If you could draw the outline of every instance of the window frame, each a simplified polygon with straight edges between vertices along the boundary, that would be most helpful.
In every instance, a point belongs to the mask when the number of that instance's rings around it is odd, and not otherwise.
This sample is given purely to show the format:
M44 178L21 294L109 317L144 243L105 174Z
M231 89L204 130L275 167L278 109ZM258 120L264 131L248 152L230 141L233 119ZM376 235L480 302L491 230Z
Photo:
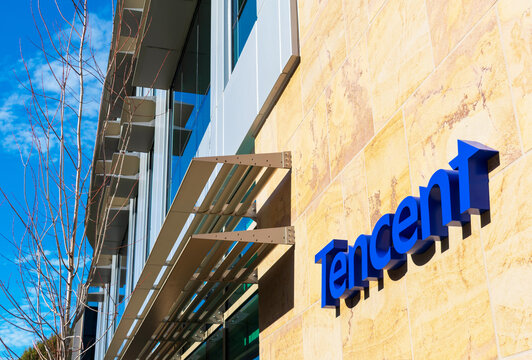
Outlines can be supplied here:
M257 6L257 0L243 0L240 7L236 12L234 11L235 5L240 0L228 0L229 4L228 9L228 24L229 32L228 37L230 53L229 56L229 68L231 73L234 69L242 52L243 48L247 42L250 34L258 19ZM236 49L238 45L236 41L240 32L240 29L235 37L235 29L238 25L242 14L247 5L251 2L249 1L255 1L255 19L252 26L250 31L245 40L241 50L238 53L238 57L236 54Z

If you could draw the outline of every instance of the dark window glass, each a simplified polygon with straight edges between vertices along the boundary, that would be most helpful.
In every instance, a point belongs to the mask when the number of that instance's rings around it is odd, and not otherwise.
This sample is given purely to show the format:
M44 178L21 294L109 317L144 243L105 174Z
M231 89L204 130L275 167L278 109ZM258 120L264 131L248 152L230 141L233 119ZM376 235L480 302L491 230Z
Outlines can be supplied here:
M172 88L171 111L169 162L169 173L167 210L171 205L172 201L179 187L192 158L196 156L197 151L210 122L210 42L211 0L200 0L198 6L174 79Z
M243 49L246 42L257 19L257 0L232 0L232 68L234 68Z
M226 306L227 310L229 308L236 303L239 299L252 285L253 284L243 284L238 287L238 288L231 296L227 301Z
M223 328L221 327L195 350L187 359L194 360L223 360Z
M228 359L235 360L254 360L259 358L259 339L258 306L258 296L256 293L225 322L225 328L221 327L195 350L187 359L198 360ZM247 288L247 286L243 286L237 292L240 296Z
M244 305L226 321L227 341L227 358L235 360L250 360L257 359L259 355L259 340L258 307L258 295L255 295Z

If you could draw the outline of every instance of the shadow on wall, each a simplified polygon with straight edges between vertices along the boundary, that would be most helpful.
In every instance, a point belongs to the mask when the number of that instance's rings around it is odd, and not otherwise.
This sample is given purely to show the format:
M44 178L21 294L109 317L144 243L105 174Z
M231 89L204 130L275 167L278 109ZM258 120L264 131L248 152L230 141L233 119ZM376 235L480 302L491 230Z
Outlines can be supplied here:
M424 266L433 258L436 252L435 242L432 242L431 246L423 253L410 255L413 263L417 266ZM345 299L345 303L348 308L352 309L359 303L363 295L364 301L370 297L370 291L369 287L365 287L362 291L355 292L352 297ZM392 281L399 281L405 276L408 270L408 261L405 261L403 265L398 268L387 270L389 277ZM467 239L472 234L470 222L461 225L462 233L462 240ZM491 216L489 210L480 215L482 228L491 222ZM443 253L449 250L449 238L445 237L440 240L441 245L440 250ZM382 290L384 287L383 277L378 280L378 291ZM340 316L340 307L336 307L336 315Z
M259 328L261 333L294 307L294 247L290 246L280 257L259 279ZM268 228L286 226L291 226L291 190L292 172L290 171L285 176L259 211L257 215L257 222L258 228Z

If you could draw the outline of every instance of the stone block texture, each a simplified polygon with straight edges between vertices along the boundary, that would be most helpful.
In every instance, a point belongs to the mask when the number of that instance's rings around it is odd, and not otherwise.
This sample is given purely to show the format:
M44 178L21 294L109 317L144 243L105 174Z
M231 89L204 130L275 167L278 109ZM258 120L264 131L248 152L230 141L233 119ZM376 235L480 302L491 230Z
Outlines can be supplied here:
M532 1L522 0L298 0L298 10L301 62L256 138L255 152L293 151L293 168L289 175L290 223L296 227L296 244L291 254L271 254L259 270L260 277L278 262L293 269L292 276L263 277L272 290L284 281L290 281L288 299L263 301L258 313L268 321L261 322L261 359L455 359L532 358L532 160ZM409 256L406 265L398 271L385 272L383 279L335 309L320 309L320 265L314 264L314 254L333 238L347 239L352 245L359 234L368 234L382 213L394 212L402 197L419 194L419 186L425 186L434 170L445 168L457 152L457 139L475 140L500 151L500 165L490 173L490 222L473 215L470 229L452 228L446 243L437 243L418 260ZM266 202L277 186L269 185L263 192L259 201ZM275 309L277 302L284 310Z

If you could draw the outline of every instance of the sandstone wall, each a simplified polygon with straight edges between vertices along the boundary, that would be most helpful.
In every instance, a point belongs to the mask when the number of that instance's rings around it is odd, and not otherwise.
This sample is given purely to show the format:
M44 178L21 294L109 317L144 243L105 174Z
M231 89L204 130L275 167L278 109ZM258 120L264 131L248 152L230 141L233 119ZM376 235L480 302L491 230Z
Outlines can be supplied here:
M264 262L260 270L261 359L386 359L532 358L532 6L527 0L299 0L301 63L256 139L256 153L291 150L294 164L287 190L291 204L290 222L296 227L296 248L283 254L281 249ZM448 244L436 244L432 252L415 261L409 256L404 273L386 273L381 284L373 282L368 292L347 303L342 300L340 310L320 309L320 265L314 264L314 255L333 238L348 239L351 245L360 233L369 234L379 216L394 211L401 199L410 194L419 196L418 186L425 186L435 169L448 168L447 163L457 154L457 139L476 140L500 151L500 166L490 173L491 222L482 227L479 217L473 215L470 236L452 227Z

